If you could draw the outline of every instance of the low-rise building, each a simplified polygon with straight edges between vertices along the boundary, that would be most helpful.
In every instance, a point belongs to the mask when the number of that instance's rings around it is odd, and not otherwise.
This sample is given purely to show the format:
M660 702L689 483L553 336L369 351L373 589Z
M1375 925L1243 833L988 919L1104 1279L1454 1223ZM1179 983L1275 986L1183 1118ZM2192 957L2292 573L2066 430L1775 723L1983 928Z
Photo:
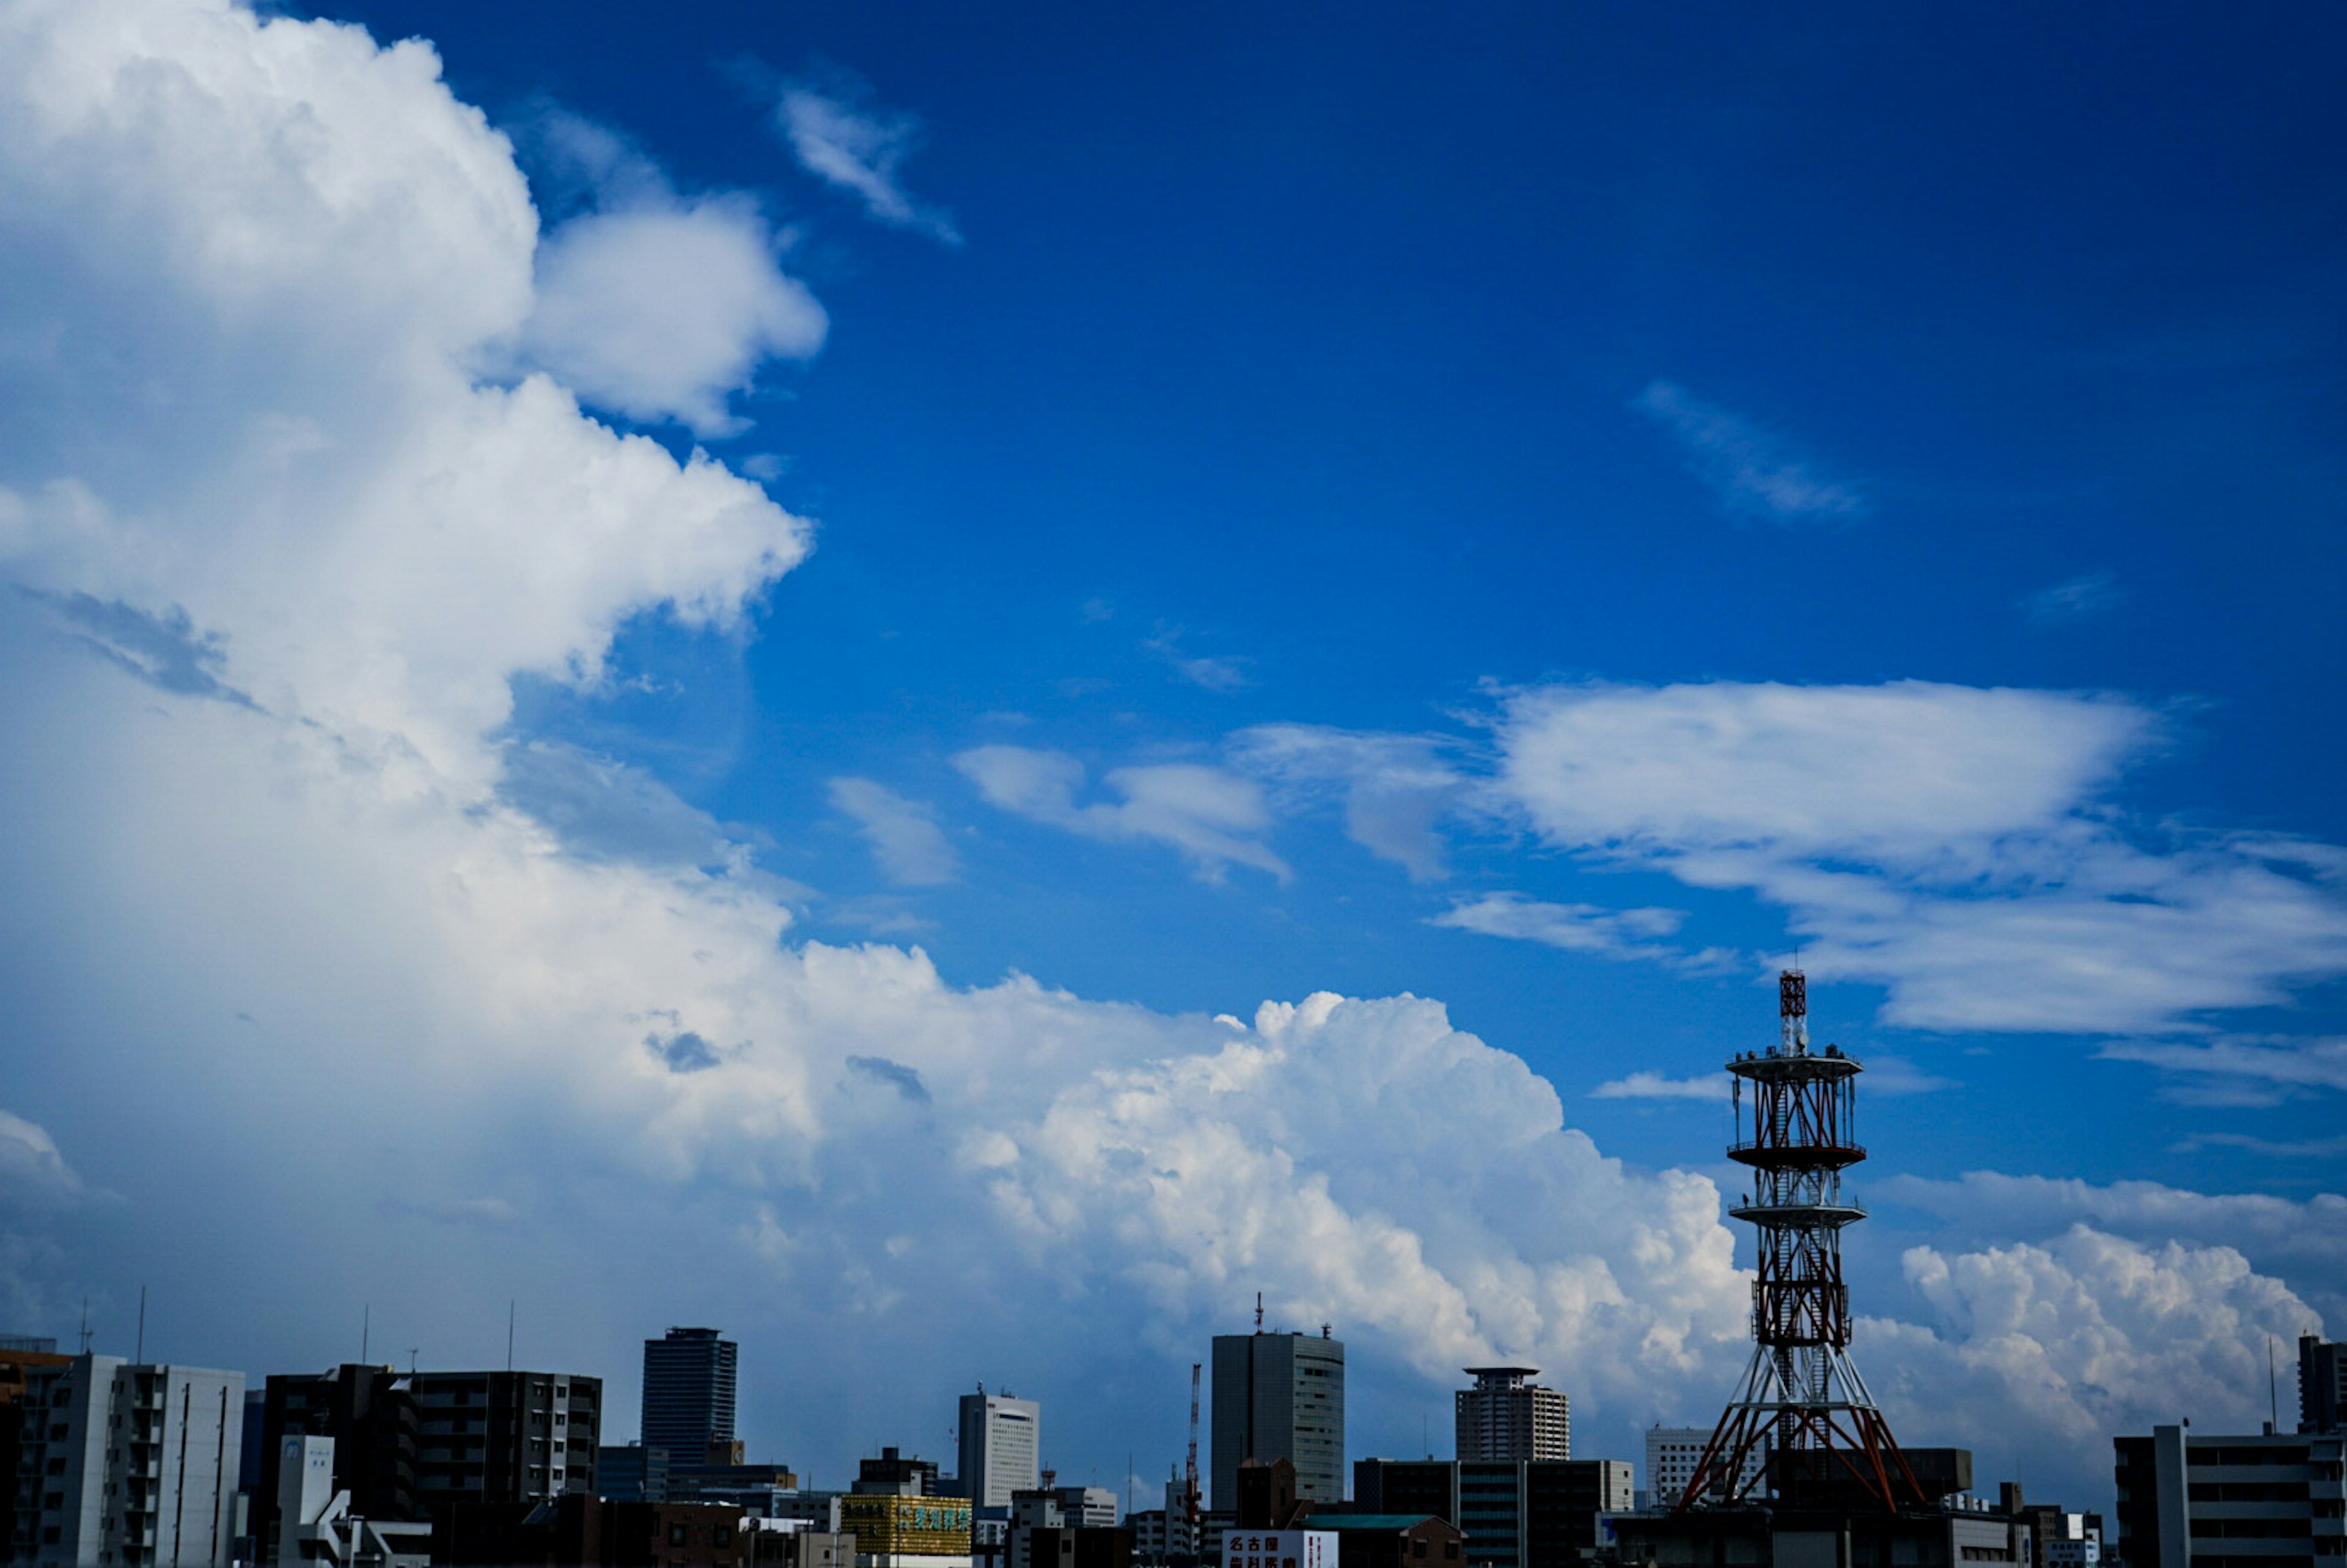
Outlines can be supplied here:
M835 1499L836 1530L856 1537L856 1568L971 1568L971 1504L969 1500L887 1491L856 1491Z
M336 1482L334 1438L292 1434L281 1440L274 1467L277 1479L275 1505L272 1512L272 1559L282 1563L316 1563L322 1568L428 1568L432 1561L433 1527L428 1522L372 1519L354 1512L352 1492Z

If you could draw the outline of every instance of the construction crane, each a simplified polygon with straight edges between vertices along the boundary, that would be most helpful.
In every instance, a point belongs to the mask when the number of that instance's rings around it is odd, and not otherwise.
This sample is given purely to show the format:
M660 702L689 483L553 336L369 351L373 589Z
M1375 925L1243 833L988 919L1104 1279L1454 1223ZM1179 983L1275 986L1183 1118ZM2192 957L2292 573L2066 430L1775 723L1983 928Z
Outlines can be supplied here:
M1202 1363L1193 1363L1188 1438L1183 1495L1183 1509L1191 1538L1191 1549L1194 1554L1198 1548L1198 1532L1201 1516L1198 1464L1198 1440Z

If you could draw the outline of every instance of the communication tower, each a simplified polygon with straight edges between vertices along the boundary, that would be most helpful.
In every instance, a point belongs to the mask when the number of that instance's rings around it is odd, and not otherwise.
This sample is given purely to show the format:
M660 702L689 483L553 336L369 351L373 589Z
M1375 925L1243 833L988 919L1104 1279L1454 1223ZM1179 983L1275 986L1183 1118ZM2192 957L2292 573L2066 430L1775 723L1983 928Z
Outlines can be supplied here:
M1808 1038L1805 976L1789 968L1779 973L1780 1040L1768 1051L1740 1053L1730 1061L1736 1132L1728 1156L1753 1170L1753 1190L1730 1214L1756 1225L1758 1251L1752 1322L1755 1348L1751 1361L1696 1467L1677 1511L1740 1503L1766 1473L1779 1498L1824 1488L1845 1492L1852 1486L1887 1512L1929 1501L1848 1354L1851 1320L1840 1250L1840 1231L1866 1214L1841 1194L1841 1173L1866 1158L1854 1135L1854 1081L1862 1066L1831 1045L1813 1054ZM1750 1084L1750 1118L1746 1120L1746 1084Z

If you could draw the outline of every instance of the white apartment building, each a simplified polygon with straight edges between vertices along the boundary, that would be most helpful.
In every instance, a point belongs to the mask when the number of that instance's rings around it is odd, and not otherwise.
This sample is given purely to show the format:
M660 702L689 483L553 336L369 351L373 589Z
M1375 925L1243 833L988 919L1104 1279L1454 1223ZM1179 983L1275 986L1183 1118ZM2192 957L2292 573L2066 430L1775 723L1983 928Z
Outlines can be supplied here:
M1675 1509L1683 1497L1713 1432L1711 1428L1667 1428L1655 1426L1645 1434L1645 1505L1657 1509ZM1754 1451L1745 1467L1747 1477L1757 1482L1765 1471L1767 1456L1764 1449Z
M228 1568L235 1533L245 1382L242 1373L130 1362L116 1357L83 1354L66 1366L27 1368L13 1559L42 1568Z

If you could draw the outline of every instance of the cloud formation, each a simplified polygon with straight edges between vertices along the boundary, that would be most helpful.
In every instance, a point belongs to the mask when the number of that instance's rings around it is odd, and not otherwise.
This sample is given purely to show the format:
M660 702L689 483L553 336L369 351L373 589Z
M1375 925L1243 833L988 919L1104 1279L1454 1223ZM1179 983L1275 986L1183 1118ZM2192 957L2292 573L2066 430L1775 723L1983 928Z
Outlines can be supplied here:
M673 419L707 438L737 434L749 425L727 407L732 395L748 389L768 359L807 359L820 351L828 331L828 316L809 291L779 265L787 241L772 228L753 199L743 191L680 195L657 166L606 128L559 112L544 115L535 128L539 144L559 175L583 193L588 206L550 231L537 251L535 306L523 332L527 356L594 405L641 423Z
M1430 921L1436 926L1533 941L1565 950L1614 958L1645 958L1674 963L1694 962L1698 957L1655 939L1673 936L1686 921L1684 911L1657 907L1614 909L1585 904L1563 905L1531 900L1512 892L1501 892L1458 905Z
M2118 587L2115 573L2106 569L2090 571L2024 596L2017 607L2031 624L2043 627L2094 618L2108 612L2126 598L2125 590Z
M1676 383L1656 379L1631 405L1659 425L1675 441L1690 472L1714 493L1724 511L1733 518L1790 524L1833 524L1857 521L1869 515L1872 507L1862 487L1851 480L1827 476L1813 459L1798 452L1788 442L1733 412L1700 400Z
M845 77L827 85L796 84L783 87L774 114L775 126L801 166L822 179L859 197L868 215L884 224L924 232L951 247L964 241L948 212L914 200L903 184L899 168L921 143L921 125L915 115L865 108L870 91L863 84Z
M1446 873L1446 845L1436 825L1468 797L1470 780L1444 756L1450 744L1440 737L1383 734L1289 723L1255 727L1234 734L1228 745L1234 766L1272 783L1291 803L1310 801L1329 794L1341 797L1348 835L1374 853L1404 867L1414 881L1440 880Z
M958 875L959 859L927 804L908 799L876 781L845 776L832 779L827 788L832 804L853 819L870 845L876 860L889 881L900 886L934 886L951 881Z
M1182 850L1207 880L1219 880L1230 865L1250 866L1285 882L1292 876L1286 863L1259 838L1273 824L1260 788L1254 781L1223 770L1194 764L1134 765L1110 771L1104 782L1124 797L1121 802L1078 804L1075 797L1086 782L1083 764L1063 753L994 744L962 753L953 760L989 804L1050 826L1109 842L1155 841Z

